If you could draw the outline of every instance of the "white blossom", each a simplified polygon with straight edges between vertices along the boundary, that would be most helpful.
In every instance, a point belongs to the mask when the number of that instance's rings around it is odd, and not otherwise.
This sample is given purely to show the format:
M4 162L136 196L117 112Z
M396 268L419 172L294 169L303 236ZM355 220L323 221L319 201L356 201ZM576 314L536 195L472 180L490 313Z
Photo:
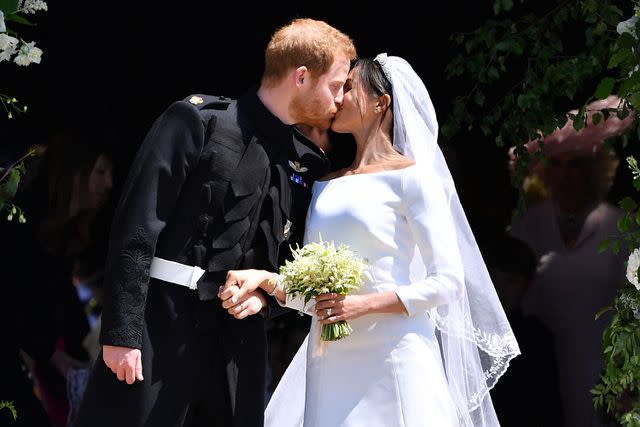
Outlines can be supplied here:
M39 0L22 0L19 7L19 11L25 13L31 13L31 14L35 13L39 10L47 11L49 9L45 1Z
M0 33L4 33L7 31L4 19L4 14L2 10L0 10Z
M7 35L3 33L0 36L0 62L5 61L10 61L11 57L16 53L16 47L18 43L18 39Z
M0 51L0 62L5 61L9 61L14 53L16 52L16 50L15 46L10 46L10 47L4 50Z
M14 62L18 65L23 66L27 66L31 63L30 62L27 55L19 54L14 58Z
M640 286L638 278L638 270L640 267L640 248L636 248L630 255L627 262L627 267L626 276L628 281L634 285L636 289L640 290Z
M0 50L6 50L12 47L14 48L16 47L18 43L18 39L17 39L6 34L0 34Z
M21 46L17 56L13 59L15 63L21 66L27 66L32 63L40 63L41 59L42 51L41 49L35 47L35 42L31 42L29 43L23 43Z
M39 64L41 61L41 57L43 52L40 48L34 47L33 47L29 50L28 55L28 57L30 61L30 62Z
M636 24L638 21L638 16L634 15L629 19L621 22L617 24L616 30L618 34L629 33L636 39L638 39L638 37L635 30Z

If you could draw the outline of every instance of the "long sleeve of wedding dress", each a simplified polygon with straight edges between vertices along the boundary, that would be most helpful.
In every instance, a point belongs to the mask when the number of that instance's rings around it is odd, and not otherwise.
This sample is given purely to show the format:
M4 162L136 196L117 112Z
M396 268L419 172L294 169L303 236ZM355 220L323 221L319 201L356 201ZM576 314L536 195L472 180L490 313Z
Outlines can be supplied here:
M440 185L429 187L429 175L419 172L417 168L402 174L402 183L403 205L410 232L416 243L426 270L424 279L396 288L396 293L404 305L409 315L421 314L436 306L447 303L458 298L464 285L464 276L462 262L458 249L455 230L448 207L449 203Z

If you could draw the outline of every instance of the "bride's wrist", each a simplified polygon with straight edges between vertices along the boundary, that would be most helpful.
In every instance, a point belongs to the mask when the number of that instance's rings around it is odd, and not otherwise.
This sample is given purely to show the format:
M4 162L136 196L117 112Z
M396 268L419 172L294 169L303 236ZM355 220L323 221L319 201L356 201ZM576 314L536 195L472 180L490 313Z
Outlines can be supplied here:
M282 287L280 274L274 273L270 273L270 277L266 281L266 286L263 287L267 294L271 296L277 296L278 290Z

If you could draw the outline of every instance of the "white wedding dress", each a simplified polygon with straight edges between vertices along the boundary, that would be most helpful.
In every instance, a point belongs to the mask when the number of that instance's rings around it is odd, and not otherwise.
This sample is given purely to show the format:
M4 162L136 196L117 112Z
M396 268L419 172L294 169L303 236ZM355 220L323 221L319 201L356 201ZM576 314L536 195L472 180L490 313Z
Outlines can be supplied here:
M353 329L350 336L336 342L320 342L320 325L314 315L309 335L287 370L268 405L265 415L265 427L326 427L349 426L386 427L459 426L455 407L446 382L435 326L426 312L430 309L458 298L464 282L462 263L457 249L455 231L444 193L438 184L430 188L430 176L415 165L403 169L356 175L349 175L315 183L306 224L305 242L323 240L346 244L369 263L360 294L395 291L409 313L370 314L349 321ZM429 274L418 279L410 277L410 265L414 254L418 250ZM288 300L286 305L313 315L312 301L305 308L300 300Z

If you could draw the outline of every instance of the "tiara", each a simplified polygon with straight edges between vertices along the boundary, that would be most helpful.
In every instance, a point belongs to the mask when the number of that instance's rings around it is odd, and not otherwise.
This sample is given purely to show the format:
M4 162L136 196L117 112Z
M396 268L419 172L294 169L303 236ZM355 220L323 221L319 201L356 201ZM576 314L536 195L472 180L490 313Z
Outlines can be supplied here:
M388 57L387 53L379 53L374 59L374 61L378 62L380 65L386 77L391 81L391 75L390 71L386 66L388 58Z

